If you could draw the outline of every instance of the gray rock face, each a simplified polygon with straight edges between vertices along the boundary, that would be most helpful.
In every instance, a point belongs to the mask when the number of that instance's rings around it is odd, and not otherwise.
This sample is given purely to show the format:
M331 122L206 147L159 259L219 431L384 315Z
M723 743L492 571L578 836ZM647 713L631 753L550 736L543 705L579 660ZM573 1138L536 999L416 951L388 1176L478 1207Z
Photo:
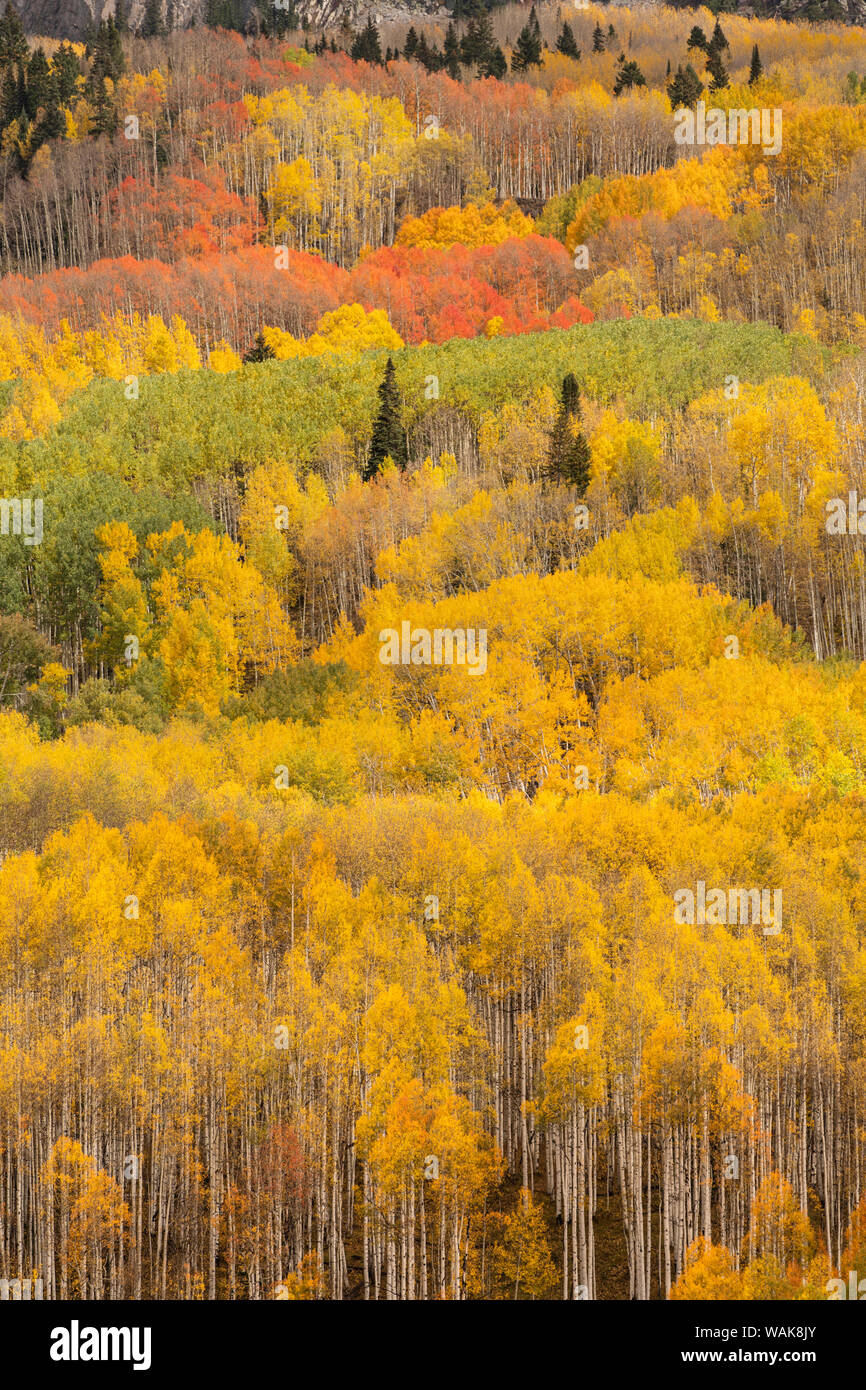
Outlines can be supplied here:
M114 10L116 0L17 0L16 6L28 34L82 40L91 24L109 16ZM385 20L413 16L420 18L447 15L439 0L385 0L378 4L373 0L295 0L299 13L306 15L314 27L337 24L345 14L353 24L365 21L368 12ZM784 9L785 18L809 20L832 18L858 24L866 23L866 0L792 0L779 0L769 11L778 15ZM184 27L193 17L200 24L206 11L206 0L175 0L174 8L176 27ZM131 28L137 28L143 13L145 0L126 0L126 10ZM737 10L744 14L755 13L749 3L740 3ZM251 10L256 0L245 0L245 10ZM613 0L614 5L627 0Z
M70 39L76 41L83 40L89 27L95 22L109 17L115 10L115 0L13 0L27 34ZM175 0L174 7L176 27L184 27L193 17L201 23L206 7L206 0ZM131 27L135 29L141 21L145 0L126 0L125 9Z
M115 0L13 0L28 34L82 41L92 23L108 18L115 10ZM352 23L366 20L368 11L383 18L402 17L409 13L419 16L448 13L434 0L389 0L377 6L370 0L296 0L296 7L300 15L306 15L314 27L338 24L345 14ZM207 7L206 0L174 0L175 27L185 27L194 17L197 23L203 22ZM143 15L145 0L126 0L125 8L130 27L136 29ZM245 0L245 12L251 11L256 0Z
M64 37L81 41L88 25L101 16L102 0L20 0L16 7L21 17L26 32L51 37Z

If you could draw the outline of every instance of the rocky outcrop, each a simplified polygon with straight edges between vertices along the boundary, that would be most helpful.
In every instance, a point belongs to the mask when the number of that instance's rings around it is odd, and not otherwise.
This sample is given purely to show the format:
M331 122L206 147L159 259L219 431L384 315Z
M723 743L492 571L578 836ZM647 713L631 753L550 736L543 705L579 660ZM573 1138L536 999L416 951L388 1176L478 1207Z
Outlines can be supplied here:
M115 0L17 0L16 7L28 34L82 41L93 24L114 12ZM408 14L439 18L448 17L449 12L439 0L383 0L379 5L373 0L296 0L296 7L300 15L306 15L314 29L337 25L345 15L353 25L364 22L369 13L376 20L401 18ZM207 8L206 0L172 0L176 27L185 27L194 18L198 24L203 21ZM138 28L144 9L144 0L126 0L125 10L131 28ZM246 0L246 8L251 11L256 0Z
M91 25L113 12L116 0L17 0L16 6L28 33L82 40ZM376 19L395 19L409 15L440 18L448 14L441 0L367 0L295 0L299 13L305 14L314 28L337 25L344 15L356 26L370 14ZM780 0L780 4L740 4L737 12L805 21L835 20L841 22L866 24L866 0ZM173 0L172 6L176 25L181 28L194 19L201 24L206 12L206 0ZM140 22L145 0L126 0L125 8L131 27L135 29ZM246 7L251 11L256 0L245 0Z
M115 12L115 0L13 0L26 32L30 34L82 41L93 24ZM177 27L185 26L194 17L200 23L206 8L206 0L172 0ZM124 8L133 29L140 23L144 8L144 0L126 0Z
M103 7L102 0L20 0L16 6L26 31L31 34L38 34L50 37L62 37L78 40L82 39L87 29L93 22L94 18L99 18ZM110 4L105 6L106 12L110 12Z

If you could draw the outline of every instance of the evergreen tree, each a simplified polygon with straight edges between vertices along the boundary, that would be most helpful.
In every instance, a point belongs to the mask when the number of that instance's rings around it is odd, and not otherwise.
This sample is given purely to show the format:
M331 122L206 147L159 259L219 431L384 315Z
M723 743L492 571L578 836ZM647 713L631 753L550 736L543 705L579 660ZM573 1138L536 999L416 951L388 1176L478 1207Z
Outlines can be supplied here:
M563 408L572 416L582 419L579 384L573 373L569 373L563 378L561 390L561 403Z
M461 60L466 66L475 65L483 68L488 62L496 46L493 34L492 25L489 15L483 6L478 6L469 21L460 45Z
M369 456L363 473L364 481L368 481L379 473L387 455L401 470L405 469L407 461L406 440L401 422L400 397L396 382L396 374L392 358L389 356L382 381L378 389L380 403L378 413L373 426Z
M500 80L507 75L508 67L507 61L501 46L496 45L481 69L481 75L485 77L492 77Z
M263 30L281 36L288 32L293 32L300 27L300 18L294 0L290 0L287 9L281 6L278 10L273 0L269 0L269 6ZM344 12L342 31L345 35L348 26L347 44L352 36L347 17Z
M122 45L122 41L112 15L107 22L101 22L97 30L93 45L88 86L90 93L95 96L100 85L104 85L104 80L109 79L114 83L123 74L126 65Z
M470 19L466 31L459 40L459 62L465 66L471 66L477 62L476 51L476 31L474 21Z
M479 56L476 61L481 62L485 61L497 46L490 15L484 6L479 3L479 11L475 17L476 46Z
M67 104L75 91L81 73L78 59L74 51L68 43L64 43L56 50L52 63L52 70L56 79L59 103L63 105Z
M676 73L667 87L667 91L673 110L685 107L692 108L699 99L703 90L703 85L691 64L686 64L685 68L679 64Z
M208 0L206 15L206 26L213 28L221 28L240 32L243 27L243 21L242 0Z
M749 77L748 81L750 86L755 84L759 80L763 73L763 65L759 54L758 45L754 44L752 52Z
M599 53L605 51L605 45L603 31L597 22L593 34L592 52Z
M57 79L46 59L42 49L38 48L32 56L26 75L26 107L29 117L36 123L31 135L30 149L32 154L46 140L59 137L65 131L65 119L61 110Z
M728 73L722 61L720 51L711 47L707 62L707 71L711 76L710 91L714 92L727 87L729 83Z
M619 96L624 91L630 90L635 87L646 86L646 81L637 63L632 60L626 61L623 53L620 57L620 66L616 78L613 91L615 96Z
M572 28L569 24L564 22L556 44L557 51L566 56L575 59L579 59L581 55L576 43Z
M580 389L574 374L568 373L562 381L560 408L549 436L545 473L545 477L576 489L581 496L585 493L590 477L590 450L585 436L580 428L581 418Z
M112 15L106 23L108 50L111 62L113 80L117 80L124 72L126 68L126 61L123 49L121 34Z
M436 45L429 45L425 35L423 31L417 44L416 56L417 60L425 69L429 73L439 69L441 56Z
M58 103L55 101L47 106L37 125L34 136L34 151L36 146L46 140L55 139L64 134L66 126L65 117Z
M449 22L443 46L443 52L444 66L449 76L456 81L460 79L460 45L453 22Z
M146 38L159 37L164 35L166 31L163 20L162 7L162 0L146 0L140 31L141 37Z
M0 21L0 65L9 65L26 60L28 52L28 46L19 15L11 3L7 3L3 17Z
M710 39L709 48L720 52L725 49L729 49L729 45L721 26L717 16L714 29Z
M56 84L42 48L38 47L34 52L28 65L26 77L26 111L31 120L36 118L36 113L40 108L45 109L51 104L57 106L57 97Z
M358 61L365 61L372 64L383 65L383 59L379 35L375 24L371 16L369 16L365 27L355 38L350 51L351 59Z
M113 136L117 127L117 115L112 102L109 96L105 78L101 76L90 86L91 99L95 107L95 117L93 127L94 134Z
M0 87L0 122L4 128L17 120L24 112L26 93L19 84L20 64L17 69L12 65L4 67Z
M260 330L256 337L254 345L246 351L243 357L243 363L258 363L276 358L273 350L264 339L263 332Z
M706 52L708 48L708 41L704 31L699 25L694 25L691 29L687 43L687 49L699 49Z
M410 59L414 57L416 53L418 45L418 36L414 26L410 26L405 38L404 49L405 58Z
M539 25L534 5L533 5L528 22L520 32L515 49L512 54L511 63L512 71L517 72L526 71L529 67L542 65L542 43Z

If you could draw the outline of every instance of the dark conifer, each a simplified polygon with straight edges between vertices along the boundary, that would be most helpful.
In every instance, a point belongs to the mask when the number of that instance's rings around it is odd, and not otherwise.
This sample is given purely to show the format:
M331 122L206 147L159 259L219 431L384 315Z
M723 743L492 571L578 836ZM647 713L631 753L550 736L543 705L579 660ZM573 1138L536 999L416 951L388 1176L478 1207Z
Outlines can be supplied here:
M369 456L363 475L367 482L379 473L385 458L389 456L400 470L405 469L407 461L406 440L401 421L400 397L396 382L396 374L392 358L389 356L382 381L378 389L380 405L373 427Z

